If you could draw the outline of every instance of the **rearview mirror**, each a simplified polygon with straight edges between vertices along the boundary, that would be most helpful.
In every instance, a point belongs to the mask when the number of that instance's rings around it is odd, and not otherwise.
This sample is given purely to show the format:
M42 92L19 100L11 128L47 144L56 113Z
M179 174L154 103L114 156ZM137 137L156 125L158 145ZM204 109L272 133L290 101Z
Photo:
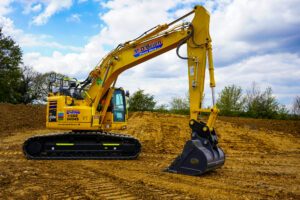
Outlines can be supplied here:
M129 98L130 94L128 90L127 90L125 94L125 96Z
M70 81L70 85L69 83L70 87L76 87L77 83L76 85L76 82Z

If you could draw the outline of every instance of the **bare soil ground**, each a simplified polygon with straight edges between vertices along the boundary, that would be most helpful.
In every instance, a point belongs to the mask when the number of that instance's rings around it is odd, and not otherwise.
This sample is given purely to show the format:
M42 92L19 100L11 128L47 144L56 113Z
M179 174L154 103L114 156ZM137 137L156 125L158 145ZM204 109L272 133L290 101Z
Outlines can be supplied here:
M121 161L84 160L78 161L40 161L28 160L23 156L21 148L22 144L28 137L35 135L62 132L58 130L48 130L44 129L45 107L0 104L0 157L0 199L123 199L127 200L140 199L289 199L300 199L300 163L299 122L260 120L254 121L236 118L220 118L216 124L216 130L219 137L219 146L225 151L226 157L225 165L221 168L199 177L194 177L162 172L160 170L166 168L182 150L185 143L190 137L190 130L188 126L189 116L174 115L158 113L142 112L131 113L129 118L128 129L122 133L127 133L139 138L143 146L143 151L137 160ZM289 126L289 128L281 130L282 126Z

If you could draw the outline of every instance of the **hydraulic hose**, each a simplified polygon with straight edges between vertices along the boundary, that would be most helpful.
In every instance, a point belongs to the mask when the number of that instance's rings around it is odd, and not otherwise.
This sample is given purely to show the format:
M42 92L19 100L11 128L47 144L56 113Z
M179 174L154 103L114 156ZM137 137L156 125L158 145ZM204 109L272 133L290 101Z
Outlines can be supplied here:
M91 83L91 78L89 77L84 81L79 84L84 84L80 87L79 94L81 94L81 92L85 87L87 85L90 83Z
M179 51L180 47L188 41L188 39L192 38L192 41L194 45L198 48L199 47L201 47L207 44L208 42L203 43L201 44L197 44L194 40L194 28L192 24L190 22L189 26L191 29L191 31L188 36L179 43L176 49L176 53L179 58L184 59L195 59L192 57L184 57L179 54Z
M194 59L191 57L184 57L179 54L179 50L181 46L187 42L189 38L191 38L193 34L193 30L195 29L191 28L191 31L188 36L181 41L178 45L176 49L176 53L179 58L184 59ZM192 27L192 24L189 24L190 27Z

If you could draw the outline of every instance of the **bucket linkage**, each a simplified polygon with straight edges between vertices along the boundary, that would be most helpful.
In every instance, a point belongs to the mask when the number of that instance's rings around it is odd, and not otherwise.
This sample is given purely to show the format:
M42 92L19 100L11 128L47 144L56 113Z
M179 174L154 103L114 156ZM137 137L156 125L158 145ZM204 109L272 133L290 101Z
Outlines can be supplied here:
M168 168L163 170L163 171L167 172L183 174L188 175L194 175L192 176L200 175L206 172L219 168L224 164L225 160L225 155L221 148L217 147L218 141L214 128L211 132L204 122L198 122L194 120L190 120L189 126L192 130L191 139L187 141L182 152L173 162Z

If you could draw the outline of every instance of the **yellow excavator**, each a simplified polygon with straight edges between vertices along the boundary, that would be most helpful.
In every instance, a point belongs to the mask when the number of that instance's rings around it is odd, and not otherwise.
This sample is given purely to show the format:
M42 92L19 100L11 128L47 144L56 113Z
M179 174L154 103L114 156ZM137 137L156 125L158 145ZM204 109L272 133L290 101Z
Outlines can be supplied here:
M81 82L74 79L60 79L54 75L50 76L50 90L47 105L47 117L46 127L52 129L61 129L72 130L71 132L30 137L23 143L23 152L28 159L136 159L142 150L139 140L129 135L113 133L109 131L126 129L128 116L125 96L129 95L121 88L114 87L119 75L126 70L171 50L175 48L179 58L187 60L189 82L190 116L191 140L187 141L182 152L165 171L189 175L199 175L222 166L225 161L224 151L217 146L218 142L214 127L217 115L219 111L216 106L214 91L215 84L211 42L209 31L209 25L210 15L204 7L198 5L190 12L169 24L159 25L147 31L137 38L118 45L115 49L108 53L90 73L87 79ZM206 63L208 59L210 82L210 86L212 90L213 107L209 109L202 109ZM200 120L200 116L202 112L210 113L207 124ZM187 44L187 57L180 55L179 50L183 44ZM193 21L180 23L185 18L194 13ZM53 84L59 87L54 88Z

